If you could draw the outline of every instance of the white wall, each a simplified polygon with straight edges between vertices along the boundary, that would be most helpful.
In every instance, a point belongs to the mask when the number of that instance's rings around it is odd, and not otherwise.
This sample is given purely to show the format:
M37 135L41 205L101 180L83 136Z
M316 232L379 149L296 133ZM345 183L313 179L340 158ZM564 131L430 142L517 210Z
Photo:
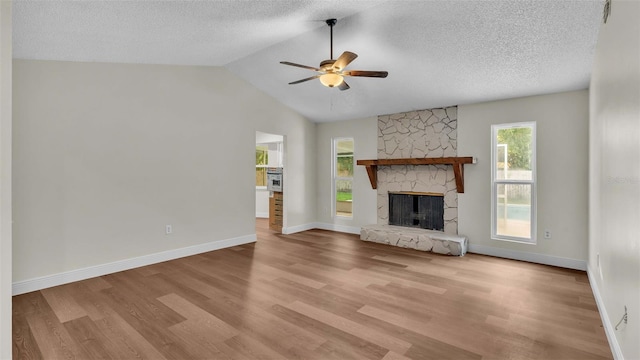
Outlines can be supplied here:
M261 189L256 189L256 207L255 214L256 218L269 218L269 191L265 189L259 188Z
M341 231L359 233L362 225L375 224L377 220L376 190L372 189L366 170L363 166L354 166L353 201L353 217L349 218L332 216L332 139L338 137L354 137L354 160L377 159L377 116L368 118L338 122L322 123L317 124L317 200L318 226L327 229L333 229Z
M612 11L607 23L601 25L594 62L590 87L590 196L589 273L592 286L597 293L600 311L615 355L620 359L640 359L640 266L640 1L617 1L612 2ZM622 326L616 331L614 327L624 314L624 305L628 308L628 324Z
M458 196L459 212L459 233L469 237L471 251L534 261L568 267L585 269L587 256L588 136L588 91L579 91L521 98L470 105L459 105L458 110L458 156L473 156L478 158L478 164L464 165L465 193ZM491 124L537 121L537 241L536 245L501 241L491 239L491 179L490 175L491 139ZM552 239L544 239L542 235L545 229L551 230Z
M11 326L12 308L12 233L11 224L12 218L11 185L11 172L12 160L11 156L12 142L11 136L12 128L12 17L12 1L0 1L0 304L0 359L12 359L12 330Z
M281 135L265 133L258 131L256 131L256 142L257 144L261 143L265 143L282 142L283 140L283 136Z
M298 226L315 222L315 125L240 79L224 68L15 60L13 66L14 134L14 216L13 281L17 282L155 253L226 240L255 236L255 151L256 131L283 134L287 139L286 163L288 167L285 206L285 225ZM164 224L173 224L173 235L164 235Z

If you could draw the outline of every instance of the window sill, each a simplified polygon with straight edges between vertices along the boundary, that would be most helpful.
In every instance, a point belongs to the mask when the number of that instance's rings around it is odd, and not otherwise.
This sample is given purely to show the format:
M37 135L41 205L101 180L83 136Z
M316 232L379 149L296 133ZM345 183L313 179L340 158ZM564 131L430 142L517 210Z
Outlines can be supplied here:
M492 236L491 239L497 241L510 242L523 244L532 245L536 245L537 243L535 239L529 239L512 237L508 237Z
M346 215L334 214L334 216L332 217L336 218L348 220L352 220L353 219L353 215Z

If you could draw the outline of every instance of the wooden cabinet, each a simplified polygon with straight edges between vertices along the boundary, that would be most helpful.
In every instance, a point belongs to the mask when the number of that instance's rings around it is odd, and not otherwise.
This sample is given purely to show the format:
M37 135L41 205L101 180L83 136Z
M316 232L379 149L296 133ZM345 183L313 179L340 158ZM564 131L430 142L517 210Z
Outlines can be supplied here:
M273 192L273 196L269 197L269 227L270 229L278 232L282 232L283 220L283 192Z

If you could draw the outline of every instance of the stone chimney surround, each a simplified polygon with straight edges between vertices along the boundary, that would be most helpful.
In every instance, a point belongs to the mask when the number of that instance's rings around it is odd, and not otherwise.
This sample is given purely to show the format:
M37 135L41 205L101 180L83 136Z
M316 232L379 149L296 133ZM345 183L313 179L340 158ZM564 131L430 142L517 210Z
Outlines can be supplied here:
M388 115L378 116L378 159L457 157L457 106L451 107L414 111ZM444 194L444 233L453 235L457 235L457 221L458 217L456 184L452 167L447 165L395 165L378 167L377 172L377 200L378 212L377 221L378 225L388 225L389 209L389 192L428 192Z

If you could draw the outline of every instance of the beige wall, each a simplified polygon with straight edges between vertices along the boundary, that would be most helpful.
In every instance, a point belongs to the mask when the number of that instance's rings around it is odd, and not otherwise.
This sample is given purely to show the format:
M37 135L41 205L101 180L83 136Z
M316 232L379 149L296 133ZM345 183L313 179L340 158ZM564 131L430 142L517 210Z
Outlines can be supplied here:
M286 136L285 226L296 226L315 222L315 125L222 68L15 60L13 65L14 143L14 215L13 282L20 281L175 249L255 234L255 131L281 134ZM173 235L164 235L165 224L173 224Z
M466 165L464 169L465 193L458 196L459 212L459 233L469 237L471 251L513 257L584 269L587 257L588 115L588 91L579 91L458 106L458 156L473 156L478 158L478 163ZM491 240L491 179L490 175L491 141L491 124L536 121L537 129L537 244L533 245L520 243ZM543 238L543 230L551 230L552 239Z
M339 137L354 137L354 160L369 159L377 159L377 116L355 120L327 123L318 123L317 128L317 218L320 227L328 229L335 229L347 232L359 232L361 226L369 224L375 224L377 219L376 190L372 189L365 167L356 165L354 171L353 196L353 218L336 217L332 215L332 173L331 169L332 163L332 139Z
M616 356L625 359L640 359L640 267L640 1L613 1L612 12L606 24L601 25L590 86L590 197L589 272L593 287L600 299L600 310L605 320L605 327ZM625 305L628 309L628 323L617 330L613 328L623 315Z
M11 137L12 119L12 41L11 34L12 30L11 1L0 1L0 160L0 269L0 359L10 359L12 351L12 334L11 330L12 302L11 296L12 292L12 233L11 226L12 216L11 193L11 167L12 162L11 153L12 141Z

